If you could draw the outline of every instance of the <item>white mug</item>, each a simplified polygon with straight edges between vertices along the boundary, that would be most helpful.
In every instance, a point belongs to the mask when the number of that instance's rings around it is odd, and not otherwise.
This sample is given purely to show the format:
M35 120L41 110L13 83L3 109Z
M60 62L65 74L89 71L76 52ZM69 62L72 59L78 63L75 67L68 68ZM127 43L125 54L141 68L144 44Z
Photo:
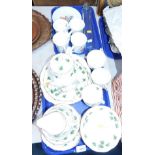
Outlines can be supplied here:
M80 53L78 54L82 53L86 45L87 39L86 35L81 32L76 32L72 34L71 38L72 48L74 53Z
M103 104L105 104L105 100L104 102L103 97L102 87L99 86L95 84L91 84L87 86L83 89L82 94L82 98L85 104L87 104L87 105L92 107L93 106L98 105L102 103Z
M57 49L60 53L65 52L65 51L67 48L69 44L70 38L70 34L67 32L60 32L56 33L53 37L53 43L56 45Z
M71 21L69 22L69 26L71 30L72 33L77 32L82 32L85 26L85 24L83 20L82 19L75 18L71 19Z
M107 69L103 68L96 68L98 69L94 69L91 74L91 77L94 83L101 86L103 88L107 89L109 82L110 84L111 79L111 75L109 71Z
M58 18L60 19L58 19L53 23L53 27L56 32L67 32L69 27L69 26L68 22L64 19Z

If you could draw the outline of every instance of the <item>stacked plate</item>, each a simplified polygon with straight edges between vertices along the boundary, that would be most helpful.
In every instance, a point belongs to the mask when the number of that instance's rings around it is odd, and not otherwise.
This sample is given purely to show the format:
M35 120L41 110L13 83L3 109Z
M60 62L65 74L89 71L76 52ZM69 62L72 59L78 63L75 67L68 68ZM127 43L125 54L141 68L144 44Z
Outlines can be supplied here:
M85 144L90 148L96 152L107 152L114 148L118 143L121 137L121 124L119 118L115 112L109 108L105 106L96 106L86 111L86 112L82 118L81 122L80 131L82 138Z
M46 145L54 150L64 151L70 149L74 147L79 143L80 137L79 133L80 121L80 116L76 110L72 107L68 105L58 105L48 109L44 114L44 115L41 119L37 121L37 125L41 128L42 138L43 141Z
M39 110L41 103L42 94L40 86L40 81L38 76L34 70L32 70L32 121L34 120Z
M41 88L46 99L54 104L58 104L62 103L67 104L72 104L81 100L82 98L81 94L83 89L83 88L92 83L92 82L90 74L90 69L84 59L77 55L71 54L73 55L69 55L62 53L61 53L52 57L50 61L46 64L41 73L40 79L41 83Z

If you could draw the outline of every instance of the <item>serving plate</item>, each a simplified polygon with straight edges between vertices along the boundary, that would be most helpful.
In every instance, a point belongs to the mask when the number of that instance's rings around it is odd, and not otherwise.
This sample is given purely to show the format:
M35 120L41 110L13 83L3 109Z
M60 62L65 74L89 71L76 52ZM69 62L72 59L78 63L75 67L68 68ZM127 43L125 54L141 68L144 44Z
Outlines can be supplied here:
M118 116L113 110L108 107L104 106L96 106L86 111L82 118L80 127L80 131L82 138L86 145L94 151L97 152L107 152L114 148L118 143L121 137L121 125L120 120Z

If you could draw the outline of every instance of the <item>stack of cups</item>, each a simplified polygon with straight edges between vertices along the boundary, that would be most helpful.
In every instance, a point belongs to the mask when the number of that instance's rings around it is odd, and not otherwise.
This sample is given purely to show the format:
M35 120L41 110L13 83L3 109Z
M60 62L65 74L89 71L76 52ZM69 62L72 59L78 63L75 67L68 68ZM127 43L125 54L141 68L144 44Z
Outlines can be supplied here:
M71 50L75 53L82 53L86 45L87 39L86 35L83 32L83 28L84 30L85 25L84 21L81 19L74 18L72 19L68 22L64 19L59 18L53 23L53 27L56 33L54 34L53 39L53 43L56 45L58 52L63 53L61 52L66 52L66 51L69 46L69 45L70 40L72 45Z

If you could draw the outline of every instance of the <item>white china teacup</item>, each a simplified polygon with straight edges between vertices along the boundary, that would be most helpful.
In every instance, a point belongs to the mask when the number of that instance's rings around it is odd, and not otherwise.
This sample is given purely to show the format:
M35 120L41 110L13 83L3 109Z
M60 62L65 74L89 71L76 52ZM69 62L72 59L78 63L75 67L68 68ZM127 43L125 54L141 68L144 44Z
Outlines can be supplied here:
M57 54L51 58L50 63L49 71L52 76L53 78L54 76L54 83L52 83L56 85L65 86L71 84L74 78L73 79L74 71L74 63L72 57L69 55L64 53L61 53Z
M92 107L93 106L101 104L105 104L105 100L104 102L103 97L102 87L99 86L95 84L91 84L87 86L83 89L82 94L82 98L85 104L87 104L87 105Z
M80 53L78 54L82 53L86 45L87 39L86 35L80 32L76 32L72 34L71 38L72 48L74 53Z
M53 36L53 42L56 46L58 50L60 53L65 52L65 48L66 50L69 44L70 38L70 34L67 32L59 32L57 33Z
M70 28L72 33L77 32L82 32L85 26L85 24L83 20L82 19L75 18L71 19L71 21L69 23L69 28Z
M96 68L98 69L94 69L91 74L91 77L94 83L99 85L103 88L107 89L109 82L110 84L111 79L111 75L109 71L107 69L103 68Z
M106 61L106 57L103 51L101 50L94 50L90 51L87 55L86 60L87 58L87 62L89 66L89 67L93 69L93 68L97 68L104 67Z
M60 19L58 19L53 23L53 27L56 32L67 32L69 28L69 26L68 22L64 19L58 18Z
M99 85L103 88L107 89L109 82L110 84L111 79L111 75L109 71L107 69L103 68L97 68L93 70L91 74L91 77L94 83Z

